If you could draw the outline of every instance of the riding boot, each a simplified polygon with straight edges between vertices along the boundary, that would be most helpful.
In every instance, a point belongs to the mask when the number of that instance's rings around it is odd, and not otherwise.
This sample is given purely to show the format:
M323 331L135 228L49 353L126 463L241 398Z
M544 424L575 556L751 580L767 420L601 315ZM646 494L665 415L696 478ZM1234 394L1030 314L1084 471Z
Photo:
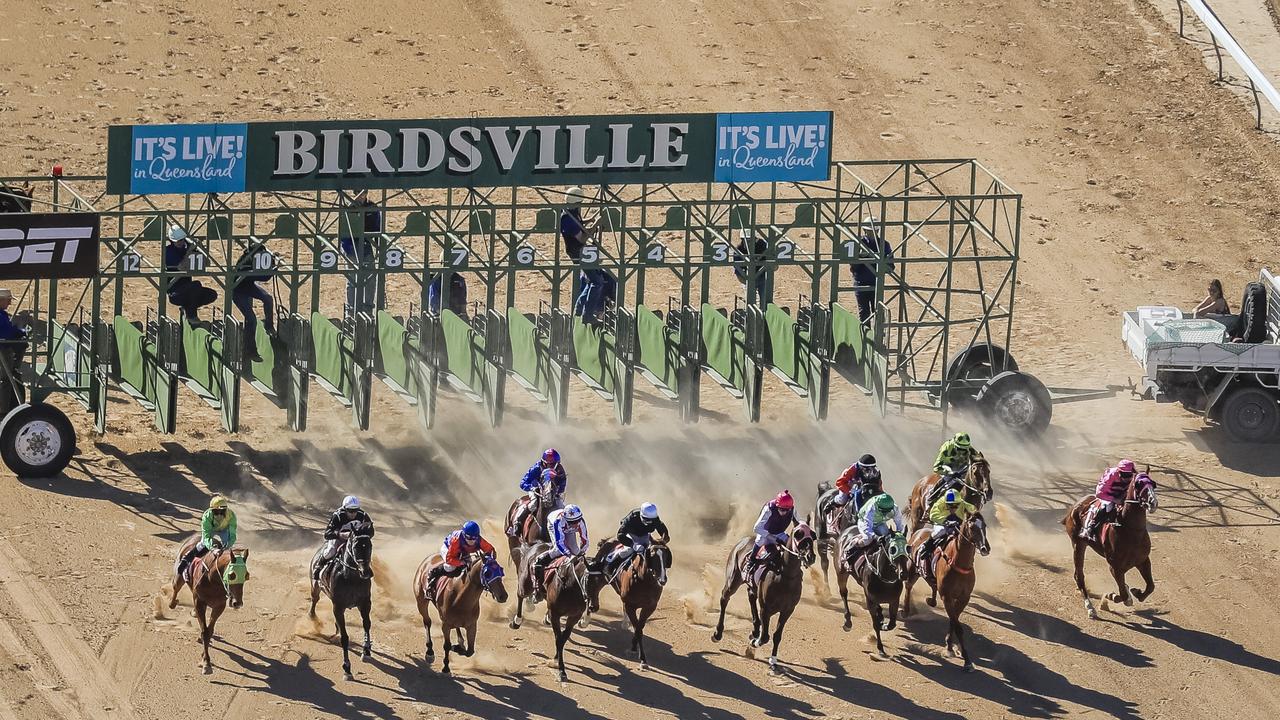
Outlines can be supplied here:
M533 588L533 598L535 603L543 601L545 594L544 581L545 568L548 561L545 555L540 555L534 562L530 571Z
M318 562L317 562L315 570L313 574L313 581L319 581L324 569L329 561L323 558Z
M434 591L434 587L439 578L444 572L444 564L433 566L429 571L425 584L427 592L430 593Z
M519 537L524 520L527 514L526 506L521 506L516 512L513 518L511 525L507 530L507 535L515 539Z

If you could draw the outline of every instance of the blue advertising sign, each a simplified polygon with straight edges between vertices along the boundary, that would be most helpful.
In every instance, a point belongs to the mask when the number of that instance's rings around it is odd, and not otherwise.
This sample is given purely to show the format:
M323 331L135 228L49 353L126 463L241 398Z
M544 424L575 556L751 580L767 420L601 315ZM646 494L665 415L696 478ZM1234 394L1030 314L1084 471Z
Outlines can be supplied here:
M245 190L247 123L207 124L133 126L130 147L130 192L138 194L160 193L171 194L190 194L240 192Z
M828 180L830 171L832 114L829 110L773 113L730 113L717 115L717 144L714 178L717 182L747 183Z

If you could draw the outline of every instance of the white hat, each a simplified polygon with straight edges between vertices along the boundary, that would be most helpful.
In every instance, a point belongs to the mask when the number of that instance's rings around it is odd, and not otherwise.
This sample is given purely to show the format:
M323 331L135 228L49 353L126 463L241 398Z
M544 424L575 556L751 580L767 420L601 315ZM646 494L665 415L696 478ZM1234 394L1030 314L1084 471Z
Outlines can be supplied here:
M7 288L0 288L0 299L12 299L13 295L11 290Z
M580 205L585 201L586 196L581 187L577 186L570 186L565 192L565 205Z
M343 500L342 505L342 509L347 510L356 509L360 509L360 501L355 495L348 495Z
M173 242L181 241L187 238L188 236L185 230L177 224L172 224L168 230L168 239Z

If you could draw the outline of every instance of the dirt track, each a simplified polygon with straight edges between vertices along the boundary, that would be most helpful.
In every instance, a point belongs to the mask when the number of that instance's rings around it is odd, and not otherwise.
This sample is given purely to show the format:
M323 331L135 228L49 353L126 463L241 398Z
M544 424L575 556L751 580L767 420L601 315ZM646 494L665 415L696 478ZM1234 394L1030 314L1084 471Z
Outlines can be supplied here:
M930 610L887 638L891 661L872 661L865 611L845 635L833 604L809 587L780 652L786 673L773 679L762 661L744 656L746 599L735 599L725 641L711 644L709 604L725 553L760 502L784 483L805 497L866 447L881 455L890 491L902 497L937 448L938 429L901 422L878 423L849 401L823 426L809 424L801 401L774 385L761 427L714 420L686 430L655 407L638 428L614 429L608 407L574 396L573 423L558 431L520 411L496 434L458 405L451 425L424 439L399 401L379 394L372 433L353 433L328 399L315 397L313 430L293 437L266 403L246 402L247 431L231 439L211 432L213 413L187 397L178 436L155 436L141 413L117 397L108 436L91 439L83 412L75 415L85 453L64 480L0 484L0 718L173 716L263 717L865 717L877 712L915 718L1034 716L1196 717L1212 711L1259 715L1280 707L1279 600L1280 451L1233 445L1176 408L1123 399L1061 407L1045 447L1010 448L972 428L995 462L1000 515L993 556L979 563L979 594L967 616L979 672L965 676L940 650L945 624ZM1049 384L1100 385L1138 374L1118 344L1118 310L1138 304L1195 303L1208 276L1237 289L1270 259L1280 205L1280 149L1252 128L1249 106L1212 84L1196 50L1181 43L1154 6L1139 2L750 2L649 3L477 2L413 13L402 3L231 4L235 10L185 9L186 3L63 2L6 3L0 10L0 65L10 69L0 100L6 143L0 174L34 173L61 159L71 172L101 172L106 125L115 122L682 110L830 108L836 112L838 157L975 156L1026 197L1015 353ZM567 454L573 491L599 536L640 499L654 497L676 527L676 571L652 630L649 673L624 657L615 599L606 595L604 621L576 638L569 655L571 682L561 687L552 676L550 633L533 623L514 633L502 621L509 608L487 608L477 658L457 660L455 679L443 679L421 663L422 631L406 592L414 568L450 525L466 517L499 518L523 468L549 442ZM1072 585L1061 512L1118 453L1150 464L1161 486L1162 511L1153 517L1157 590L1149 604L1088 620ZM326 509L348 490L364 496L379 522L375 659L343 683L337 650L305 618L304 569ZM201 677L190 605L159 613L165 569L212 491L234 497L252 556L246 607L221 621L213 677ZM1112 590L1098 560L1089 558L1094 591Z

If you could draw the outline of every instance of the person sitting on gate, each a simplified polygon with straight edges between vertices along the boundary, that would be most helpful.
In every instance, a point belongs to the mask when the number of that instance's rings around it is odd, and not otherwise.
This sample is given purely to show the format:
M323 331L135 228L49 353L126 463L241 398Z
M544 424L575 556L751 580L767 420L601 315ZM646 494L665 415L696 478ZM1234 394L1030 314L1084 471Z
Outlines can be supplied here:
M374 308L377 284L370 273L363 269L371 265L375 259L374 238L383 232L383 216L378 207L369 197L367 189L360 189L352 197L343 214L339 230L339 248L352 265L362 270L347 273L346 306L353 312L372 312Z
M1093 542L1098 540L1098 530L1114 513L1117 503L1122 503L1127 495L1129 484L1135 479L1136 469L1133 460L1123 459L1114 467L1108 468L1101 477L1095 489L1096 500L1088 509L1079 537Z
M794 499L788 490L783 490L772 500L764 504L753 529L755 536L753 548L747 559L745 570L748 581L753 577L756 569L763 560L761 555L767 553L771 557L776 550L775 546L786 543L788 538L787 531L793 524L799 524L799 520L794 511Z
M620 523L617 538L618 547L606 558L606 566L611 572L613 568L625 562L635 554L644 552L653 543L652 534L657 533L660 537L659 542L664 545L669 543L670 537L668 528L660 518L657 506L651 502L645 502L640 507L633 510L624 517Z
M343 498L340 507L331 514L323 536L326 541L320 560L316 565L314 578L318 580L324 567L336 557L342 544L350 538L353 530L352 526L361 523L366 524L370 538L375 533L372 519L361 506L359 499L353 495L348 495Z
M956 490L950 489L934 503L928 514L928 518L934 527L930 536L922 545L919 551L922 567L922 574L926 580L933 581L933 564L930 557L934 549L943 545L957 530L959 526L971 515L977 512L977 508L961 498Z
M13 295L11 290L6 288L0 288L0 341L4 341L6 349L14 350L15 368L25 351L28 329L32 322L30 311L26 310L20 312L15 316L11 316L8 310L13 301Z
M535 602L541 601L545 593L543 578L547 567L555 559L563 556L576 557L585 553L589 543L586 524L580 508L576 505L571 504L562 509L555 510L548 516L547 528L551 541L551 548L541 554L535 559L531 572Z
M971 438L967 432L957 432L954 437L946 441L941 445L933 466L933 471L941 475L947 476L963 472L976 459L981 457L981 453L972 445Z
M199 322L198 309L212 303L217 299L217 291L204 287L201 282L184 275L170 279L167 294L169 302L181 309L188 321L192 323ZM177 273L190 270L190 258L194 249L189 242L189 237L186 231L176 223L168 228L168 242L163 253L163 260L166 272Z
M567 487L567 473L561 462L560 455L555 448L547 448L541 457L524 475L520 483L521 490L527 492L527 502L521 504L516 513L508 532L511 537L518 537L524 520L535 504L544 487L554 491L550 494L555 497L556 507L559 508Z
M560 216L559 229L566 253L576 263L580 263L584 247L592 243L600 228L598 223L587 225L582 217L582 204L587 199L581 188L574 186L565 191L565 207ZM607 301L616 297L616 280L611 274L599 267L589 267L582 270L580 276L581 287L575 300L573 312L587 322L594 322Z
M754 279L755 300L760 308L765 308L771 300L773 272L767 264L768 242L761 236L757 236L749 251L747 243L750 235L747 230L742 230L742 237L734 251L733 260L733 271L736 277L744 286L748 284L748 279ZM748 296L748 301L754 299Z
M201 521L201 539L196 546L186 553L180 561L178 569L179 575L184 574L192 560L203 556L212 549L221 550L228 549L234 546L237 536L237 521L235 513L229 508L228 500L220 495L215 495L211 499L207 510L203 513Z
M479 524L474 521L467 521L457 530L445 537L440 550L442 562L430 569L425 586L430 589L441 575L455 577L461 573L472 554L479 553L492 560L496 560L496 552L492 544L483 538Z
M858 511L858 526L859 534L853 538L853 548L865 548L870 546L876 539L905 531L906 527L903 517L893 498L887 493L883 493L870 499ZM891 520L894 528L888 527Z
M461 273L454 272L450 274L448 308L454 313L465 319L467 315L467 282ZM428 286L428 308L434 314L439 315L442 307L443 285L442 279L443 273L436 273Z
M275 272L274 260L271 268L264 270L254 270L254 258L260 253L270 253L260 244L252 247L241 256L236 264L238 278L232 289L232 303L240 312L244 321L244 346L246 356L256 362L261 361L257 345L257 326L258 320L253 308L253 300L259 301L263 307L263 326L268 335L275 335L275 304L272 294L258 283L271 280Z
M881 474L874 456L868 453L863 455L858 461L844 470L836 480L835 485L837 492L832 501L833 509L844 507L852 499L859 509L867 499L883 492Z

